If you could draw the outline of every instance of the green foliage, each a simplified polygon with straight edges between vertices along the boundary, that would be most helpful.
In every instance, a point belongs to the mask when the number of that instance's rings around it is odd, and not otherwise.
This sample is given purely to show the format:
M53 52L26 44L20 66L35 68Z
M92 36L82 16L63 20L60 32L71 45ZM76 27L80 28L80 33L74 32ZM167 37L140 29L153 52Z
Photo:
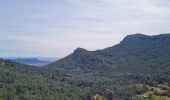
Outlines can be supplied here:
M1 60L0 63L0 100L59 100L81 100L88 90L89 89L84 89L71 85L52 80L51 79L50 77L45 77L45 74L49 73L41 70L43 69L31 66L28 66L16 63L9 61ZM3 66L2 63L2 62L4 62Z

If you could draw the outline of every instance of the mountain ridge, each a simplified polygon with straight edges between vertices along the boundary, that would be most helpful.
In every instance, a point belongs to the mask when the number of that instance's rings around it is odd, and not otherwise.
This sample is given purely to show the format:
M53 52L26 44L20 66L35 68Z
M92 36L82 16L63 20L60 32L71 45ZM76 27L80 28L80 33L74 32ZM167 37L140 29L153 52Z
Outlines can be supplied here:
M152 86L156 86L160 84L169 84L170 78L170 43L169 38L170 40L170 34L157 35L153 36L149 36L141 34L135 34L133 35L129 35L124 38L119 44L100 50L93 51L89 51L85 49L80 48L76 49L73 53L58 61L43 67L48 70L60 72L64 73L66 82L73 84L75 83L76 85L99 90L107 92L107 89L114 91L114 96L116 97L119 95L124 97L124 99L119 98L118 100L125 100L127 95L131 95L137 93L128 88L128 84L142 84Z
M137 41L135 42L140 41L152 41L156 42L154 41L161 42L170 42L170 33L168 33L157 35L146 35L139 33L136 34L128 35L123 39L124 40L120 42L124 43L125 42L129 42L134 41L132 42Z
M94 55L98 54L100 54L98 55L103 54L107 52L111 52L113 48L114 50L115 48L114 53L115 54L120 50L117 50L123 48L125 49L129 47L127 46L131 46L129 48L133 47L128 44L136 45L141 44L143 45L141 46L146 46L151 45L147 42L150 42L152 44L153 42L155 46L155 43L159 42L159 44L162 43L164 44L167 43L169 44L170 42L170 33L157 35L150 35L152 36L142 34L140 33L136 33L138 34L127 35L120 43L110 47L104 49L93 51L89 51L83 48L80 48L80 47L74 50L72 54L68 55L70 56L71 55L75 55L80 54L78 55L89 53L93 53ZM145 43L142 43L143 42Z
M121 43L111 46L112 47L113 47L126 42L138 42L136 41L140 42L145 41L147 42L149 41L153 41L156 42L154 41L163 42L169 42L170 44L170 33L166 33L157 35L146 35L141 33L138 33L134 34L128 35L121 41L119 42ZM94 51L90 51L84 48L79 47L77 48L73 51L73 53L78 52L84 52L82 51L90 52L94 52L104 50L110 48L110 47L105 48L100 50L101 49Z
M154 36L154 40L153 38L141 35L133 35L129 37L131 38L125 40L114 46L106 48L102 50L91 51L81 48L74 50L73 53L57 61L42 67L30 66L22 64L7 60L0 60L0 88L0 95L0 99L5 100L10 97L19 100L25 99L40 100L53 100L57 99L62 100L92 100L92 97L100 95L107 100L113 100L113 98L117 100L131 100L131 98L137 95L141 95L150 91L150 88L162 86L166 86L166 92L164 87L164 94L159 93L155 95L170 96L170 78L170 50L169 35ZM10 94L12 91L12 97ZM164 38L166 41L165 43Z

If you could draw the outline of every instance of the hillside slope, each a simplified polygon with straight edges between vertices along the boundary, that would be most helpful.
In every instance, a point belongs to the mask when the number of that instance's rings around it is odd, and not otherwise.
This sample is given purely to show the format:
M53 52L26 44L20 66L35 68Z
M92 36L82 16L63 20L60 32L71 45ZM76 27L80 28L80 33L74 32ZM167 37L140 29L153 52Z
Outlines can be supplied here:
M73 53L63 59L48 65L46 67L50 69L62 69L66 70L80 72L78 71L89 72L101 72L103 75L106 71L106 76L110 72L114 74L113 72L117 72L127 74L144 74L146 75L152 73L156 73L156 74L161 71L169 71L170 69L169 67L170 63L170 34L163 34L156 36L148 36L140 34L136 34L134 35L130 35L124 38L125 39L118 44L118 45L101 50L93 51L88 51L84 49L80 48L76 49Z
M53 80L49 73L51 72L45 70L42 68L33 66L25 65L8 60L6 60L0 59L0 100L82 100L84 95L86 94L86 90L76 87L66 83L61 82L60 80Z
M88 51L84 49L80 48L76 49L73 53L66 57L54 63L47 65L46 68L49 69L56 70L60 72L65 73L65 80L72 84L76 84L77 86L88 87L103 91L109 90L114 91L114 97L123 97L124 99L132 95L141 93L143 90L133 89L129 88L128 84L139 84L150 85L155 86L159 84L169 84L170 80L170 34L164 34L152 36L149 36L141 34L135 34L133 35L129 35L123 39L120 43L116 45L102 50L92 51Z

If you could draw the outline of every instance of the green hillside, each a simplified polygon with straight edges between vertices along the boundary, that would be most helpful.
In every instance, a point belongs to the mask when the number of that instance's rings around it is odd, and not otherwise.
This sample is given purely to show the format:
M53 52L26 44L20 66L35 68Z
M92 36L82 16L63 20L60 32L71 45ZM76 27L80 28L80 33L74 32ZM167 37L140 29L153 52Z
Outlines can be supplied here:
M135 94L139 94L143 92L143 91L147 91L147 88L143 87L139 89L137 88L130 87L127 85L136 83L140 84L149 85L153 86L159 84L169 84L170 76L170 34L163 34L156 36L148 36L140 34L136 34L134 35L130 35L124 38L124 40L120 42L120 44L102 50L92 51L88 51L84 49L80 48L76 49L73 53L61 60L49 65L45 68L61 71L66 74L66 80L79 86L93 88L106 93L108 89L115 92L112 93L113 97L121 99L125 99Z
M129 100L133 98L133 100L139 96L139 100L143 99L142 95L151 91L151 87L158 87L161 85L167 88L160 88L165 90L167 92L163 93L151 94L154 96L166 97L170 96L169 88L170 86L170 34L163 34L155 36L148 36L140 34L128 35L130 36L125 37L123 41L116 45L102 50L92 51L88 51L82 48L78 48L71 54L64 58L60 60L50 64L43 67L38 67L19 64L8 60L0 60L0 100L65 100L92 100L92 98L96 98L105 100Z

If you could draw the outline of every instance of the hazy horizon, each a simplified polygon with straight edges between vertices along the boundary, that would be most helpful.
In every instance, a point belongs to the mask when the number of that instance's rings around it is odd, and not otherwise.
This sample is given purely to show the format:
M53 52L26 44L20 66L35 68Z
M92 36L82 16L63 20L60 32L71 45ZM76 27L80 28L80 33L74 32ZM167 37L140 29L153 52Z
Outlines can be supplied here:
M170 1L166 0L115 0L117 1L109 0L69 0L33 0L25 1L21 0L13 1L6 0L4 1L0 1L0 22L0 46L0 57L38 57L36 56L44 57L63 57L71 53L78 47L84 48L88 50L92 50L101 49L112 46L120 42L125 36L129 34L142 33L148 35L155 35L165 33L169 33L170 31L169 24L170 26L170 5Z

